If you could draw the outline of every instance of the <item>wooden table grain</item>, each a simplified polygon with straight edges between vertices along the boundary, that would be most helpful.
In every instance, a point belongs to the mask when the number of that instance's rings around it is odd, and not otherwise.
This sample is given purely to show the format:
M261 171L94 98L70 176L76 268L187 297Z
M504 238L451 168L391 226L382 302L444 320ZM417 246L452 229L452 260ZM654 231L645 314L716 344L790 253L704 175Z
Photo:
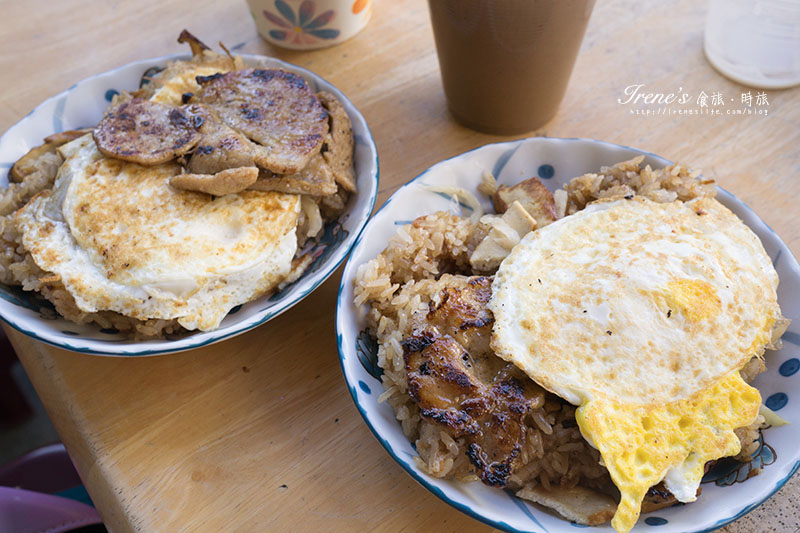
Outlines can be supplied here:
M110 531L257 531L258 530L484 531L487 527L447 506L406 476L373 438L353 406L339 369L333 319L340 271L294 308L254 331L206 348L160 357L108 358L64 352L5 329ZM438 160L502 138L477 133L456 124L447 112L425 1L376 0L372 21L356 38L325 51L287 52L260 41L244 0L0 1L0 131L4 131L40 102L84 78L141 58L183 51L175 37L185 27L210 44L221 41L241 52L273 55L315 71L343 90L369 121L381 155L380 205L398 187ZM555 118L532 135L593 138L638 147L701 169L749 205L784 239L796 257L800 252L797 200L800 199L800 90L767 91L767 104L755 105L756 91L724 79L708 65L701 52L705 2L609 0L597 3L563 104ZM624 104L626 86L643 85L642 92L724 95L721 115L635 114L658 106ZM797 477L760 508L723 530L729 532L794 531L800 527L796 502L800 496ZM740 93L752 91L753 107L768 115L726 115L727 109L742 107Z

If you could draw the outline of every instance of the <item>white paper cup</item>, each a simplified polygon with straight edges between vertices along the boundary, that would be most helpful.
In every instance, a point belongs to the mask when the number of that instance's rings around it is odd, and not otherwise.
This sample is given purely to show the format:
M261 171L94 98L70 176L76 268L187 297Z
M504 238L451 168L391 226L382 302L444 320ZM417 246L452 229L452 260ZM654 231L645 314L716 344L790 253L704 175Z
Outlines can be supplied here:
M788 88L800 84L800 0L710 0L705 29L704 49L707 59L721 73L734 81L753 87L768 89Z
M307 50L328 47L342 42L352 37L365 27L371 15L372 7L372 0L247 0L260 36L270 43L283 48L299 50Z

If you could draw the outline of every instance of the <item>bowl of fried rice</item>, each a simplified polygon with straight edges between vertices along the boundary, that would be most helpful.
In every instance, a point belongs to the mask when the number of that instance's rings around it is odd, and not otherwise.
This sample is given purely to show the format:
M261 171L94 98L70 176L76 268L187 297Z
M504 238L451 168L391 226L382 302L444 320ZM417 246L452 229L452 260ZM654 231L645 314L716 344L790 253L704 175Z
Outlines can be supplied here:
M523 206L538 228L579 211L593 201L612 196L643 196L655 202L687 201L704 196L716 197L759 236L781 279L777 295L787 318L800 315L800 268L783 241L744 204L700 173L648 152L599 141L584 139L533 138L488 145L436 164L399 189L369 221L344 269L337 304L337 339L342 369L352 398L372 433L400 466L428 490L457 509L493 527L507 531L573 531L575 527L593 527L600 531L614 531L608 523L613 511L592 495L605 492L610 479L597 451L584 440L575 421L575 406L530 382L531 409L519 423L525 426L524 436L505 469L488 470L474 455L475 444L459 427L459 416L443 417L421 408L420 397L426 394L469 396L479 390L492 392L491 383L525 382L518 369L492 355L487 343L492 328L484 305L494 272L515 243L515 237L531 230L513 214L511 204ZM779 420L760 417L753 425L736 431L743 445L739 456L717 462L706 473L698 503L677 506L669 493L654 487L642 506L642 518L633 531L644 531L654 526L669 532L710 531L742 517L778 490L800 466L800 451L791 442L800 436L800 415L784 408L800 380L796 353L800 337L790 326L781 349L768 353L765 366L754 363L742 368L742 376L760 390L767 406L788 426L776 433L768 429ZM473 383L409 361L417 351L407 335L421 315L440 321L432 326L449 332L471 352L463 357ZM496 435L490 455L501 456L508 441L516 437L512 432ZM475 397L471 401L497 404L500 400Z
M93 313L78 307L57 276L43 275L28 253L19 243L20 235L14 222L14 214L36 194L51 188L63 159L54 150L37 159L37 166L24 181L14 182L11 170L25 154L35 153L44 138L57 139L97 124L109 104L122 93L146 87L170 65L189 64L189 55L181 54L137 61L86 79L65 91L46 100L0 137L0 226L2 235L0 267L0 318L13 328L38 340L63 349L97 355L128 356L158 355L202 347L245 332L277 316L307 296L329 277L346 257L374 207L378 186L378 168L377 149L365 119L341 91L314 73L274 58L248 55L235 59L247 67L281 69L303 79L314 92L327 91L340 101L352 124L354 169L359 190L321 222L317 236L303 243L298 252L308 259L299 275L249 301L233 306L217 327L207 330L189 330L178 326L175 320L152 319L142 320L101 308Z

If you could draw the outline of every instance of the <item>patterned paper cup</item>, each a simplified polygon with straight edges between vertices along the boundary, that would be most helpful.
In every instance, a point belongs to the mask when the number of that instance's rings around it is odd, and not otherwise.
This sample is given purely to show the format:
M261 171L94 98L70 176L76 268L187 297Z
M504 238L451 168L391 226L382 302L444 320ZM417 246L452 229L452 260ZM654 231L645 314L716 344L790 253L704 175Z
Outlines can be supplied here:
M365 27L371 15L372 7L372 0L248 0L248 4L260 35L267 41L277 46L290 49L307 50L328 47L342 42L352 37Z

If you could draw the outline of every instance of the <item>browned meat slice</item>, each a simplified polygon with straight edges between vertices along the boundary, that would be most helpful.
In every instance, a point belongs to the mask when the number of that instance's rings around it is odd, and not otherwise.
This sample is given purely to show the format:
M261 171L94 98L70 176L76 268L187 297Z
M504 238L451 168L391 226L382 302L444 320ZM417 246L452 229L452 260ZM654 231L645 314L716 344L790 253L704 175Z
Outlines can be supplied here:
M493 486L505 486L509 476L520 463L522 447L526 440L527 428L524 420L542 393L531 381L516 377L508 377L497 381L482 395L472 401L466 400L461 407L481 412L478 420L480 428L479 434L468 438L467 456L483 482ZM508 368L508 374L515 373L513 368Z
M444 287L429 304L427 313L422 317L416 316L411 320L413 331L402 342L407 373L409 394L419 407L423 418L448 428L455 438L465 437L467 441L467 456L484 483L503 487L518 462L527 431L524 419L534 406L539 406L545 392L515 368L493 355L489 346L493 317L486 307L491 294L491 277L449 276Z
M491 286L492 278L487 276L466 278L455 278L440 291L438 298L431 301L425 321L439 331L451 336L469 351L473 357L492 355L490 361L496 362L495 366L486 369L486 375L478 376L484 380L492 377L505 364L498 358L493 356L489 345L494 318L487 307L492 291ZM487 365L482 365L478 370L482 370Z
M321 154L316 154L304 169L296 173L285 175L278 175L268 171L261 171L258 180L249 188L254 190L271 191L319 196L333 195L337 190L333 174Z
M208 174L179 174L170 178L169 183L174 187L180 189L206 193L216 196L223 196L227 194L234 194L245 190L257 180L259 172L258 167L242 167L223 170L212 175Z
M486 307L491 295L491 277L446 276L442 288L429 304L427 314L414 316L410 323L411 332L402 342L407 373L409 394L419 407L423 418L447 428L455 438L465 437L467 456L480 478L489 485L504 486L521 459L520 455L528 432L525 418L533 408L541 406L545 392L515 368L494 356L489 346L493 317Z
M198 144L201 136L198 130L205 120L201 115L193 115L185 107L175 108L158 103L136 98L117 106L112 106L94 130L93 137L100 151L107 156L144 165L153 165L165 163L187 153Z
M354 140L351 122L343 106L335 96L326 92L320 92L318 96L322 104L328 111L330 131L326 137L322 153L330 167L337 183L348 192L353 193L357 192L356 176L353 164Z
M523 381L509 375L490 383L484 383L476 375L470 355L453 337L429 331L402 340L407 373L409 394L418 405L423 418L448 428L455 438L465 437L468 443L466 453L481 480L488 485L504 487L519 460L527 430L524 420L537 396L537 391L528 389Z
M674 505L678 502L674 495L666 489L663 483L659 483L648 490L642 502L641 509L642 514L651 512ZM696 496L699 496L702 490L702 487L698 487Z
M256 162L261 167L279 174L289 174L298 172L306 166L311 158L319 152L328 129L327 113L302 77L282 70L248 69L196 78L202 88L193 101L204 103L213 109L225 123L259 144L255 153Z
M519 202L528 214L536 220L538 229L556 220L555 202L552 194L541 182L538 178L530 178L512 186L501 185L493 196L494 207L498 213L504 213L515 200Z
M241 134L218 120L200 106L192 105L187 108L194 115L204 116L205 120L199 130L202 136L189 161L187 167L188 172L196 174L213 174L225 170L243 167L255 167L252 148L253 144Z
M467 398L479 395L483 391L480 383L468 372L469 356L455 340L448 336L442 336L429 332L424 332L418 335L405 338L402 342L405 363L408 374L408 392L420 408L422 416L452 429L455 436L478 433L479 428L477 422L467 413L461 410L462 402Z

